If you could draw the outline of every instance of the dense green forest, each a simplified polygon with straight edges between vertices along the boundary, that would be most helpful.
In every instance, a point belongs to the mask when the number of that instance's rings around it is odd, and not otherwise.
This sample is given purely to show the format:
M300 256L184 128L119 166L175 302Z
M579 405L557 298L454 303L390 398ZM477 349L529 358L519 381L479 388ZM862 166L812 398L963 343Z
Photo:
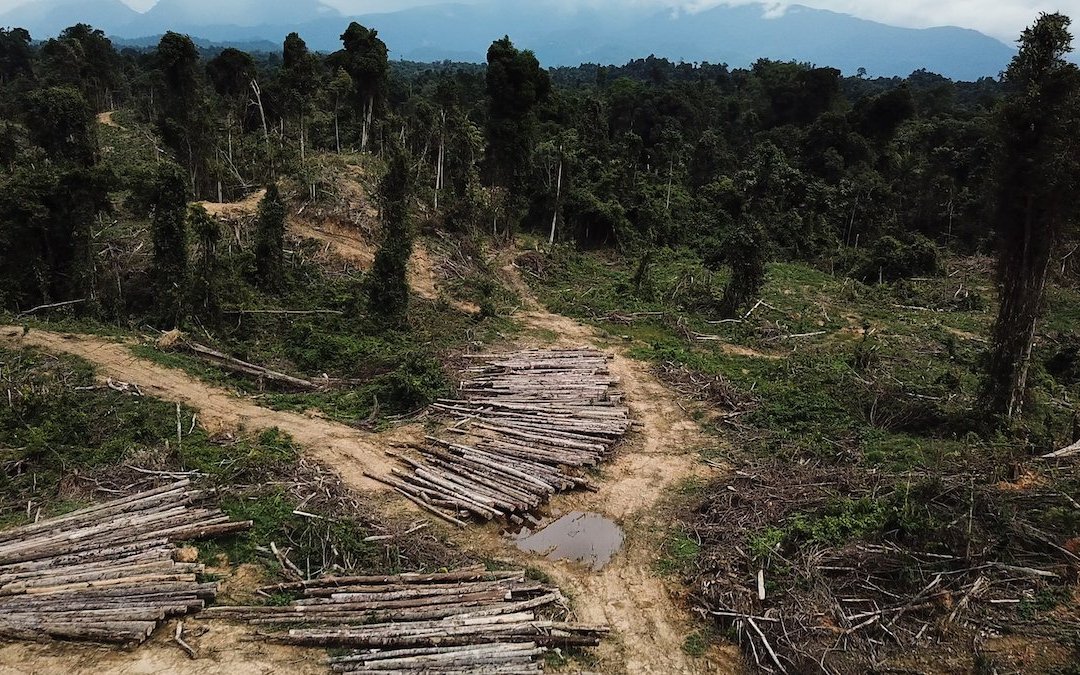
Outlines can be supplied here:
M236 199L275 178L286 177L307 185L317 200L322 193L312 156L324 151L370 150L380 155L393 143L403 144L415 169L416 197L430 220L452 231L554 231L556 240L637 250L649 246L692 246L716 266L726 263L732 238L755 236L768 258L816 261L866 281L934 272L936 246L964 252L989 251L994 237L987 211L993 201L991 175L999 149L992 118L1003 87L994 80L958 84L924 71L899 81L844 77L835 69L761 60L749 70L648 58L618 67L585 66L548 71L505 39L492 44L489 67L389 63L385 46L373 31L353 25L343 36L344 49L331 55L312 54L297 35L287 37L281 54L201 53L186 36L166 34L156 50L117 52L102 33L82 24L40 44L18 28L3 32L2 53L5 254L20 264L5 264L5 306L17 309L86 295L92 274L83 270L87 230L100 214L145 216L152 204L157 161L170 160L183 168L186 188L196 199ZM101 155L93 115L119 106L162 139L159 155L121 164ZM48 203L52 185L78 184L61 203ZM111 309L113 318L145 309L136 304Z
M1075 662L1078 623L1063 609L1074 595L1080 540L1076 453L1045 457L1080 438L1077 252L1080 248L1080 69L1064 60L1073 43L1066 16L1042 15L1021 37L1019 54L1000 77L959 83L923 70L904 78L849 77L826 65L759 60L747 69L644 58L622 65L548 69L506 37L492 41L486 64L394 62L376 31L354 23L343 30L341 51L316 54L294 32L275 54L199 49L189 37L168 32L155 49L116 49L102 32L81 24L41 42L19 28L0 30L0 318L29 334L41 328L168 339L175 328L221 352L217 364L146 342L132 348L137 356L243 392L263 407L319 415L362 429L380 429L450 393L461 353L512 342L555 343L560 324L541 329L520 320L531 301L598 330L595 343L647 365L707 440L686 449L702 467L740 467L712 481L687 471L667 495L660 543L633 531L657 549L656 574L676 577L704 618L683 646L691 656L738 638L747 656L798 672L865 672L888 661L899 669L992 672L1018 662L970 647L986 630L1042 642L1054 667ZM173 431L170 407L157 401L150 412L92 389L85 363L48 361L38 352L0 349L0 376L10 384L1 433L0 515L17 523L32 500L63 494L57 464L105 474L133 446L157 443ZM295 468L299 446L272 433L220 448L212 435L189 431L185 449L165 447L169 469L198 467L216 480L268 483ZM317 558L322 531L294 516L299 501L256 485L237 500L265 533L291 532ZM344 226L373 249L327 261L333 236L315 241L304 234L310 224ZM952 603L974 603L986 583L997 592L976 625L953 629ZM379 569L372 547L322 548L323 563ZM422 290L409 260L430 256L444 273L437 289ZM123 415L84 442L95 413L111 405ZM927 634L946 646L925 662L908 653ZM228 356L277 369L237 373L219 366ZM215 462L218 453L239 456L235 477ZM874 603L866 613L838 609L847 601ZM342 530L345 539L370 530L368 520ZM795 628L767 614L775 610L797 617ZM256 558L253 536L236 559Z

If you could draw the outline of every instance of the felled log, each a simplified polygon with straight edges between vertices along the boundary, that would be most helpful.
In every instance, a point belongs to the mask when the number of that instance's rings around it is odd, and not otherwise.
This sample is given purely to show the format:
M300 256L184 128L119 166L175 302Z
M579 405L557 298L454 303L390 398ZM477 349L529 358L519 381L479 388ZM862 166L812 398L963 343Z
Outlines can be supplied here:
M526 578L523 570L490 572L478 566L444 573L333 577L295 582L264 588L262 592L289 592L303 595L286 606L240 607L215 607L205 610L204 617L246 621L261 627L280 627L277 631L260 634L273 642L298 645L364 649L329 660L335 672L455 672L459 669L481 669L492 672L505 665L536 671L536 661L548 648L566 646L593 646L607 633L607 627L555 621L536 615L539 609L565 602L558 589ZM299 624L304 628L287 628Z
M261 378L265 380L282 383L294 387L307 390L316 390L323 388L324 384L316 381L300 378L276 371L232 357L203 345L183 339L178 345L198 357L212 364L230 371Z
M0 532L0 637L37 640L60 639L122 644L143 642L163 620L199 610L217 594L217 583L199 583L203 565L176 561L174 542L220 535L250 528L251 522L232 522L217 509L198 508L195 504L206 495L191 488L187 479L161 487L85 508L54 518Z

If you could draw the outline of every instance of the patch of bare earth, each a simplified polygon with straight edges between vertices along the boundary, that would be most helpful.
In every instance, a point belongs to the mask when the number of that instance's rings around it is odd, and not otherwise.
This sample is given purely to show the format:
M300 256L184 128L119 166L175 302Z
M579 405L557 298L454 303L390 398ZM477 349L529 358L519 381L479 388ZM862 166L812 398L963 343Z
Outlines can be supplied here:
M364 471L388 473L393 465L384 454L388 444L416 441L423 438L423 429L416 425L403 425L378 435L312 415L269 410L246 398L198 380L179 370L159 365L133 355L128 344L85 335L68 335L36 330L24 335L21 327L0 327L0 343L12 347L31 347L78 356L98 366L100 377L136 384L143 393L186 405L197 411L199 423L210 432L244 429L254 432L276 427L290 435L316 459L336 468L351 486L369 490L383 490L383 486L363 476Z
M257 213L259 203L265 195L265 190L257 190L239 202L224 203L204 201L199 203L210 215L221 218L242 218L252 216Z
M330 220L315 222L298 217L292 217L288 225L290 235L296 238L314 240L324 245L321 255L330 261L342 261L353 265L359 269L369 269L374 261L376 246L362 232L359 227ZM416 241L408 268L408 279L411 291L425 300L436 301L444 297L438 288L440 281L434 255L422 241ZM449 304L462 313L479 314L480 308L473 303L447 298Z
M114 119L114 111L108 111L97 114L97 122L102 125L120 129L122 128Z
M326 666L321 663L321 650L308 650L272 644L250 639L250 627L229 625L219 621L203 622L196 619L184 620L183 640L195 650L197 658L191 659L174 640L175 624L167 624L145 644L136 649L125 650L89 645L55 642L45 644L29 643L12 643L0 645L0 675L158 675L163 674L194 675L265 675L272 673L295 673L299 675L326 675Z
M572 597L577 620L611 625L615 634L598 649L598 669L606 673L711 673L739 671L741 660L736 648L713 648L704 657L691 657L682 650L686 637L695 630L688 605L680 600L678 589L655 573L667 526L659 512L668 494L684 481L710 470L697 460L696 451L707 441L699 427L649 367L614 350L592 329L543 309L512 265L503 268L506 282L521 295L525 307L516 318L527 328L553 339L535 339L532 346L563 347L590 344L613 351L612 371L618 376L638 429L618 449L612 462L604 467L599 492L559 496L552 502L552 509L594 511L618 521L627 533L623 550L610 565L597 573L567 562L554 562L519 552L492 527L469 530L459 538L464 549L541 568ZM0 327L0 344L32 347L79 356L97 365L102 377L137 383L143 392L191 406L198 411L200 423L211 430L244 428L254 430L276 427L288 433L314 457L335 468L352 487L373 491L381 487L362 476L364 471L390 473L385 448L422 438L422 428L405 426L377 436L317 417L267 410L246 399L133 355L127 345L89 336L78 336ZM172 641L171 632L162 630L148 646L132 653L80 646L9 645L0 649L1 664L33 664L30 671L16 669L24 666L0 666L0 675L10 672L119 673L204 673L323 672L319 659L308 653L244 640L244 629L215 624L198 639L201 659L192 662ZM375 498L387 509L384 494ZM200 622L188 621L193 630Z
M370 268L374 261L376 245L360 226L346 218L331 217L309 218L302 212L288 216L288 232L293 238L314 240L324 245L323 254L326 259L349 263L362 270ZM411 290L422 298L433 301L439 299L440 293L437 287L438 278L433 255L422 242L417 242L409 266L408 275ZM265 190L258 190L241 201L229 203L199 202L208 212L217 218L230 219L251 217L257 213L259 203L265 195ZM372 221L378 216L367 199L362 186L356 180L342 180L342 193L346 202L345 211L361 221ZM450 301L460 310L469 313L479 313L479 308L472 304Z
M693 658L682 650L686 637L694 631L689 608L678 599L678 590L655 572L667 526L657 513L667 496L681 483L711 470L698 461L697 452L708 441L700 428L648 366L613 349L593 329L544 309L521 277L519 268L510 262L500 267L502 280L522 298L523 308L514 318L536 334L555 336L552 340L534 339L531 347L573 347L588 344L607 349L612 354L611 371L618 376L637 428L620 447L611 463L605 466L598 492L557 496L551 504L554 509L596 512L618 521L626 533L624 548L608 566L597 572L572 564L516 554L521 562L545 570L570 596L578 619L587 622L608 623L615 634L599 648L601 670L606 673L713 673L738 671L741 658L736 649L713 648L705 657ZM492 549L508 546L505 541L492 541Z

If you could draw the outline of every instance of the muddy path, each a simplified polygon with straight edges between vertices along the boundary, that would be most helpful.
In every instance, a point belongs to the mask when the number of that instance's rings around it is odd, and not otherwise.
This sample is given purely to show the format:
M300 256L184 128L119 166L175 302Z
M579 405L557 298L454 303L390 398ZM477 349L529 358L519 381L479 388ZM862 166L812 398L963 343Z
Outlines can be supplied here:
M598 493L580 493L556 497L552 504L553 510L597 512L620 523L626 536L623 549L608 566L597 572L568 562L552 562L533 556L517 555L521 562L545 570L569 593L579 620L610 624L616 633L599 649L603 673L711 673L738 672L740 660L736 649L713 649L703 657L690 657L682 650L686 638L694 629L690 609L680 601L678 587L657 574L657 564L671 522L666 522L662 507L673 490L689 479L709 476L712 470L700 461L698 451L707 444L714 443L679 403L677 396L658 380L648 365L624 355L621 346L603 338L595 329L545 309L523 279L509 252L499 261L500 277L522 300L522 307L514 318L537 337L524 340L535 347L574 347L592 344L612 354L611 370L618 377L637 428L617 449L613 462L604 466ZM493 548L513 546L506 538L492 532Z
M56 353L76 355L96 365L100 377L136 384L143 393L191 407L196 411L199 423L210 432L241 429L255 432L275 427L289 434L316 459L336 468L350 485L366 490L384 490L382 485L363 476L364 470L376 473L388 472L392 464L384 453L388 444L415 441L423 437L422 426L402 425L380 434L366 432L316 415L271 410L260 406L252 400L199 380L177 369L162 366L134 355L130 349L130 343L110 341L96 336L61 334L33 329L24 335L21 327L0 327L0 344L11 347L33 347Z
M663 512L668 496L684 481L714 472L699 461L698 449L717 440L707 437L672 392L657 379L648 365L622 354L622 346L604 339L596 330L543 308L511 262L500 268L505 283L519 293L524 305L514 317L528 332L520 341L526 346L555 347L598 346L612 354L611 370L618 376L637 428L618 448L612 461L603 467L599 492L561 495L552 500L551 512L578 510L598 513L617 521L625 530L624 548L609 565L600 571L519 552L497 527L472 528L454 536L465 550L542 569L570 595L577 620L611 625L615 632L598 650L598 669L605 673L713 673L738 671L739 658L736 649L713 649L703 657L691 657L682 650L687 636L695 630L690 610L679 598L678 585L657 575L657 565L670 525L670 515ZM402 426L381 434L368 433L315 416L267 410L248 399L202 382L182 372L136 357L125 344L93 336L69 335L33 330L25 335L20 327L0 327L0 345L32 347L79 356L97 365L101 377L136 383L147 394L186 404L198 411L200 423L209 430L278 428L292 435L313 457L336 468L347 483L360 490L381 490L381 486L363 477L363 471L388 472L391 465L384 452L391 444L419 440L424 430L417 426ZM293 651L246 660L251 669L233 669L228 647L220 649L220 663L178 661L169 667L173 646L167 641L134 654L103 652L104 663L93 672L128 673L155 672L269 672L262 667L296 657ZM16 648L31 656L35 647L14 645L0 649L0 663ZM58 655L54 671L42 660L43 672L59 672L66 661ZM228 630L213 640L227 645L232 635Z

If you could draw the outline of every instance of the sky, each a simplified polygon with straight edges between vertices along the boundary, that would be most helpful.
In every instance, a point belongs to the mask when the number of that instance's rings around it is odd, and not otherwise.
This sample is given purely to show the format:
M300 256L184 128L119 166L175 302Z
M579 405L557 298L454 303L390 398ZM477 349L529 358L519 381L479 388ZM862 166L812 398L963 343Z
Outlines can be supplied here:
M1080 34L1080 0L801 0L797 2L766 0L772 13L782 13L790 3L847 13L863 18L906 27L922 27L952 25L975 29L1010 43L1016 40L1021 30L1032 22L1040 11L1062 11L1077 20L1073 31ZM346 14L355 14L389 10L425 4L435 4L443 0L322 0ZM747 4L752 0L584 0L591 4L615 5L644 4L665 5L676 9L691 11L718 4ZM155 4L156 0L122 0L141 12ZM0 0L0 13L17 5L40 0ZM556 0L578 7L583 0Z

